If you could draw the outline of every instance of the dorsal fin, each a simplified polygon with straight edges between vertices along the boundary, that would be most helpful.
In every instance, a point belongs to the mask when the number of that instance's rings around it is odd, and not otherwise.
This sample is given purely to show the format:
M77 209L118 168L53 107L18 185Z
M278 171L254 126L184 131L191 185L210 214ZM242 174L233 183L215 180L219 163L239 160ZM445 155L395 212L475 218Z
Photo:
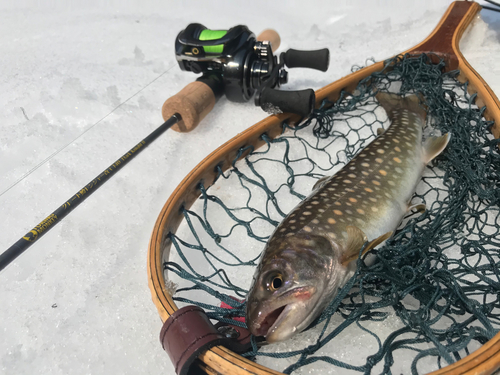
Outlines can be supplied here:
M331 176L325 176L321 178L313 185L312 191L316 190L322 187L327 181Z
M387 113L388 116L391 121L393 120L393 114L394 110L401 109L407 109L412 112L418 115L423 120L425 120L427 114L424 106L420 104L421 101L417 95L413 94L405 97L395 94L389 93L379 92L376 97L380 104L384 109Z

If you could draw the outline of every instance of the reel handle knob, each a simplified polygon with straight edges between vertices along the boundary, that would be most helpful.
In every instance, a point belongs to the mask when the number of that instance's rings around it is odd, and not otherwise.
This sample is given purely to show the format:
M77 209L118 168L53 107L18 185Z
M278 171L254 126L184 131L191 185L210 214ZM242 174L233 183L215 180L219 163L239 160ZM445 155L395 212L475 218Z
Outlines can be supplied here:
M315 104L315 94L313 89L309 89L293 91L287 91L277 90L269 88L264 88L256 100L256 104L261 106L263 110L269 113L274 114L285 112L298 114L304 117L308 115L313 111Z
M257 36L257 41L270 41L271 45L271 50L272 48L273 53L279 48L281 40L279 35L275 30L271 29L267 29L263 31Z
M329 62L329 50L326 48L318 50L305 51L290 49L282 55L284 59L286 66L290 68L300 67L313 69L318 70L325 72L328 70Z

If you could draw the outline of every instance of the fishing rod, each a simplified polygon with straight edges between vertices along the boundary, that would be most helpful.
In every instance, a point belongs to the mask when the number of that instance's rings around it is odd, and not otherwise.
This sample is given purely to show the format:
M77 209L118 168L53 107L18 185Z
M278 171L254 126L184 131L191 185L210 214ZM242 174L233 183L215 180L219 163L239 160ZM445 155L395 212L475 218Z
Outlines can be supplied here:
M172 116L159 127L112 164L54 211L31 230L0 255L0 271L13 261L73 210L85 200L131 160L156 139L167 130L181 120L181 116L177 114Z
M272 113L290 112L306 116L313 111L315 103L315 95L312 89L293 91L284 91L273 89L287 82L288 76L284 67L303 67L326 71L329 63L329 53L327 49L312 51L289 50L281 54L279 60L272 54L280 45L279 35L273 30L267 29L257 37L245 26L239 25L227 30L210 30L200 24L189 24L176 38L176 58L181 70L203 73L197 80L187 85L178 93L166 100L162 108L162 115L165 122L76 193L26 234L0 255L0 272L72 211L157 138L170 128L179 132L188 132L194 129L213 108L217 100L224 95L231 101L244 102L255 96L255 104Z

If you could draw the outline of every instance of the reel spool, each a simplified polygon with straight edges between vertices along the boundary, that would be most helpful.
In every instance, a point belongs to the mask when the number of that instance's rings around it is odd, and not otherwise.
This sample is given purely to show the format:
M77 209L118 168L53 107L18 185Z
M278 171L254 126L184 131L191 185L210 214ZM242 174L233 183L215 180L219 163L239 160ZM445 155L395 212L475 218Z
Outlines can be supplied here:
M175 44L176 58L181 69L202 75L197 81L205 83L211 88L217 99L224 94L230 101L239 102L248 102L255 94L255 105L261 106L265 111L273 114L288 112L306 116L312 112L315 102L315 95L312 89L293 91L281 91L275 89L288 82L288 74L284 66L291 68L300 67L326 71L329 64L329 49L324 49L313 51L300 51L291 49L281 54L279 60L273 53L279 46L279 36L272 30L267 30L257 38L246 26L239 25L227 30L211 30L200 24L194 23L189 25L177 35Z

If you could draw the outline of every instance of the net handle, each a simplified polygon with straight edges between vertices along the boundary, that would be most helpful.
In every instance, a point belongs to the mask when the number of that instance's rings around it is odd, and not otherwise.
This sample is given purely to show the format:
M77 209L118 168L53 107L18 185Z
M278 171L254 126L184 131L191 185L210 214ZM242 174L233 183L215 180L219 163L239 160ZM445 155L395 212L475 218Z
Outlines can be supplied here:
M281 134L283 123L297 124L301 117L285 113L268 117L227 142L209 155L188 174L172 194L164 206L155 224L148 247L148 281L153 300L163 323L177 308L165 286L163 263L169 256L171 243L167 237L168 233L175 233L183 217L180 211L181 207L189 208L200 195L199 184L209 187L217 175L217 170L227 171L241 147L252 146L256 149L265 143L260 136L265 133L271 140ZM500 138L500 104L497 97L481 77L468 63L459 50L459 41L464 32L481 8L477 3L462 1L452 3L430 36L421 43L405 52L413 55L428 52L436 53L461 71L458 79L462 82L469 81L469 92L478 94L477 103L479 107L486 105L487 109L484 115L487 120L494 120L493 134L496 138ZM500 367L500 333L487 343L470 355L454 364L432 373L434 375L451 375L467 373L491 374ZM219 373L240 375L245 374L281 374L246 359L221 346L217 346L200 355L199 359L205 363L207 370L212 369ZM316 91L316 107L326 98L334 102L339 98L341 91L353 92L359 81L384 68L384 62L378 62L345 77ZM445 44L440 46L439 40L444 40Z

